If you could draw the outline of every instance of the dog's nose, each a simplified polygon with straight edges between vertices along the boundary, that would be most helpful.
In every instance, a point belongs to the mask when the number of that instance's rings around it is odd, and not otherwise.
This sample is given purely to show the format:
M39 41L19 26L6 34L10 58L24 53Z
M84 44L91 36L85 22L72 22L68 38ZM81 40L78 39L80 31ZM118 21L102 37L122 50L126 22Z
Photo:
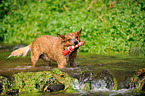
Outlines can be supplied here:
M78 43L78 41L74 41L74 44L77 45Z

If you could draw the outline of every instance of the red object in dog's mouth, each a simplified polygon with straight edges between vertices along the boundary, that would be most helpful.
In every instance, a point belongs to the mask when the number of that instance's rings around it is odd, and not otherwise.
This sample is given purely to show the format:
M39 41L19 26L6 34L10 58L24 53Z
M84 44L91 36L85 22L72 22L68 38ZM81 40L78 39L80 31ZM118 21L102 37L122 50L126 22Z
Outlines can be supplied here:
M73 46L70 46L65 50L63 52L64 55L66 55L71 52L73 52L75 48L77 48L82 45L84 45L84 41L79 42L77 45Z

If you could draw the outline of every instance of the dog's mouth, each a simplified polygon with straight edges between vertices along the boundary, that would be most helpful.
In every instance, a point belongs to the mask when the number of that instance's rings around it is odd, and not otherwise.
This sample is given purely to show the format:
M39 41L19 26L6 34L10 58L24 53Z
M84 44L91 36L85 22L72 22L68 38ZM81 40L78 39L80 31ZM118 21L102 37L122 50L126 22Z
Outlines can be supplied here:
M74 41L74 45L77 45L79 42L78 41Z
M75 40L77 41L75 41L70 45L73 46L80 44L79 43L79 41Z
M70 46L74 46L79 44L79 41L76 40L76 41L69 42L65 43L65 46L69 47Z

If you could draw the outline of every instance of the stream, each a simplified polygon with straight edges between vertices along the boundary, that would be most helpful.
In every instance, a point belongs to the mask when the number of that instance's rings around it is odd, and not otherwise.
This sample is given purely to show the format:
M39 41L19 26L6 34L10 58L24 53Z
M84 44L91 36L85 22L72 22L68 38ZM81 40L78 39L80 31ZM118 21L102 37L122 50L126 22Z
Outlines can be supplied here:
M38 96L61 96L63 95L68 96L72 96L76 95L81 96L128 96L141 96L145 95L145 87L142 91L137 91L133 90L135 86L132 82L131 79L135 74L137 74L138 70L141 69L145 68L145 57L139 57L119 56L113 56L95 55L84 53L78 52L76 60L75 58L76 65L75 69L68 66L65 68L60 70L66 73L71 77L78 79L81 82L74 82L73 86L75 90L78 90L78 93L73 93L53 92L44 92L36 93L33 95ZM52 71L55 67L56 69L57 65L55 62L50 62L53 63L49 66L44 65L42 60L40 58L37 63L35 68L32 68L31 65L30 54L27 55L29 56L23 57L14 57L7 59L13 49L23 46L21 45L16 45L18 46L10 47L6 47L0 46L0 76L4 76L8 78L9 78L14 74L16 74L20 72L33 72L48 71ZM115 91L114 89L114 79L117 83L116 84L117 86ZM21 96L25 95L29 96L34 94L26 94L22 93L24 94L18 94ZM85 88L86 86L88 87L87 84L89 84L89 89Z

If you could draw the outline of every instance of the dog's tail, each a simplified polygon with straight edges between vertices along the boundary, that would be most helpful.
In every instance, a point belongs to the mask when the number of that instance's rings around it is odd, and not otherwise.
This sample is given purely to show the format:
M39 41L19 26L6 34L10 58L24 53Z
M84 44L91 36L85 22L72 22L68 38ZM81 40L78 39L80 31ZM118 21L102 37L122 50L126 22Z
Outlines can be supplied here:
M23 57L27 55L27 54L31 49L31 44L28 45L28 46L20 48L16 50L12 51L12 52L11 54L8 58L12 56L18 56L18 57L22 55L23 55Z

